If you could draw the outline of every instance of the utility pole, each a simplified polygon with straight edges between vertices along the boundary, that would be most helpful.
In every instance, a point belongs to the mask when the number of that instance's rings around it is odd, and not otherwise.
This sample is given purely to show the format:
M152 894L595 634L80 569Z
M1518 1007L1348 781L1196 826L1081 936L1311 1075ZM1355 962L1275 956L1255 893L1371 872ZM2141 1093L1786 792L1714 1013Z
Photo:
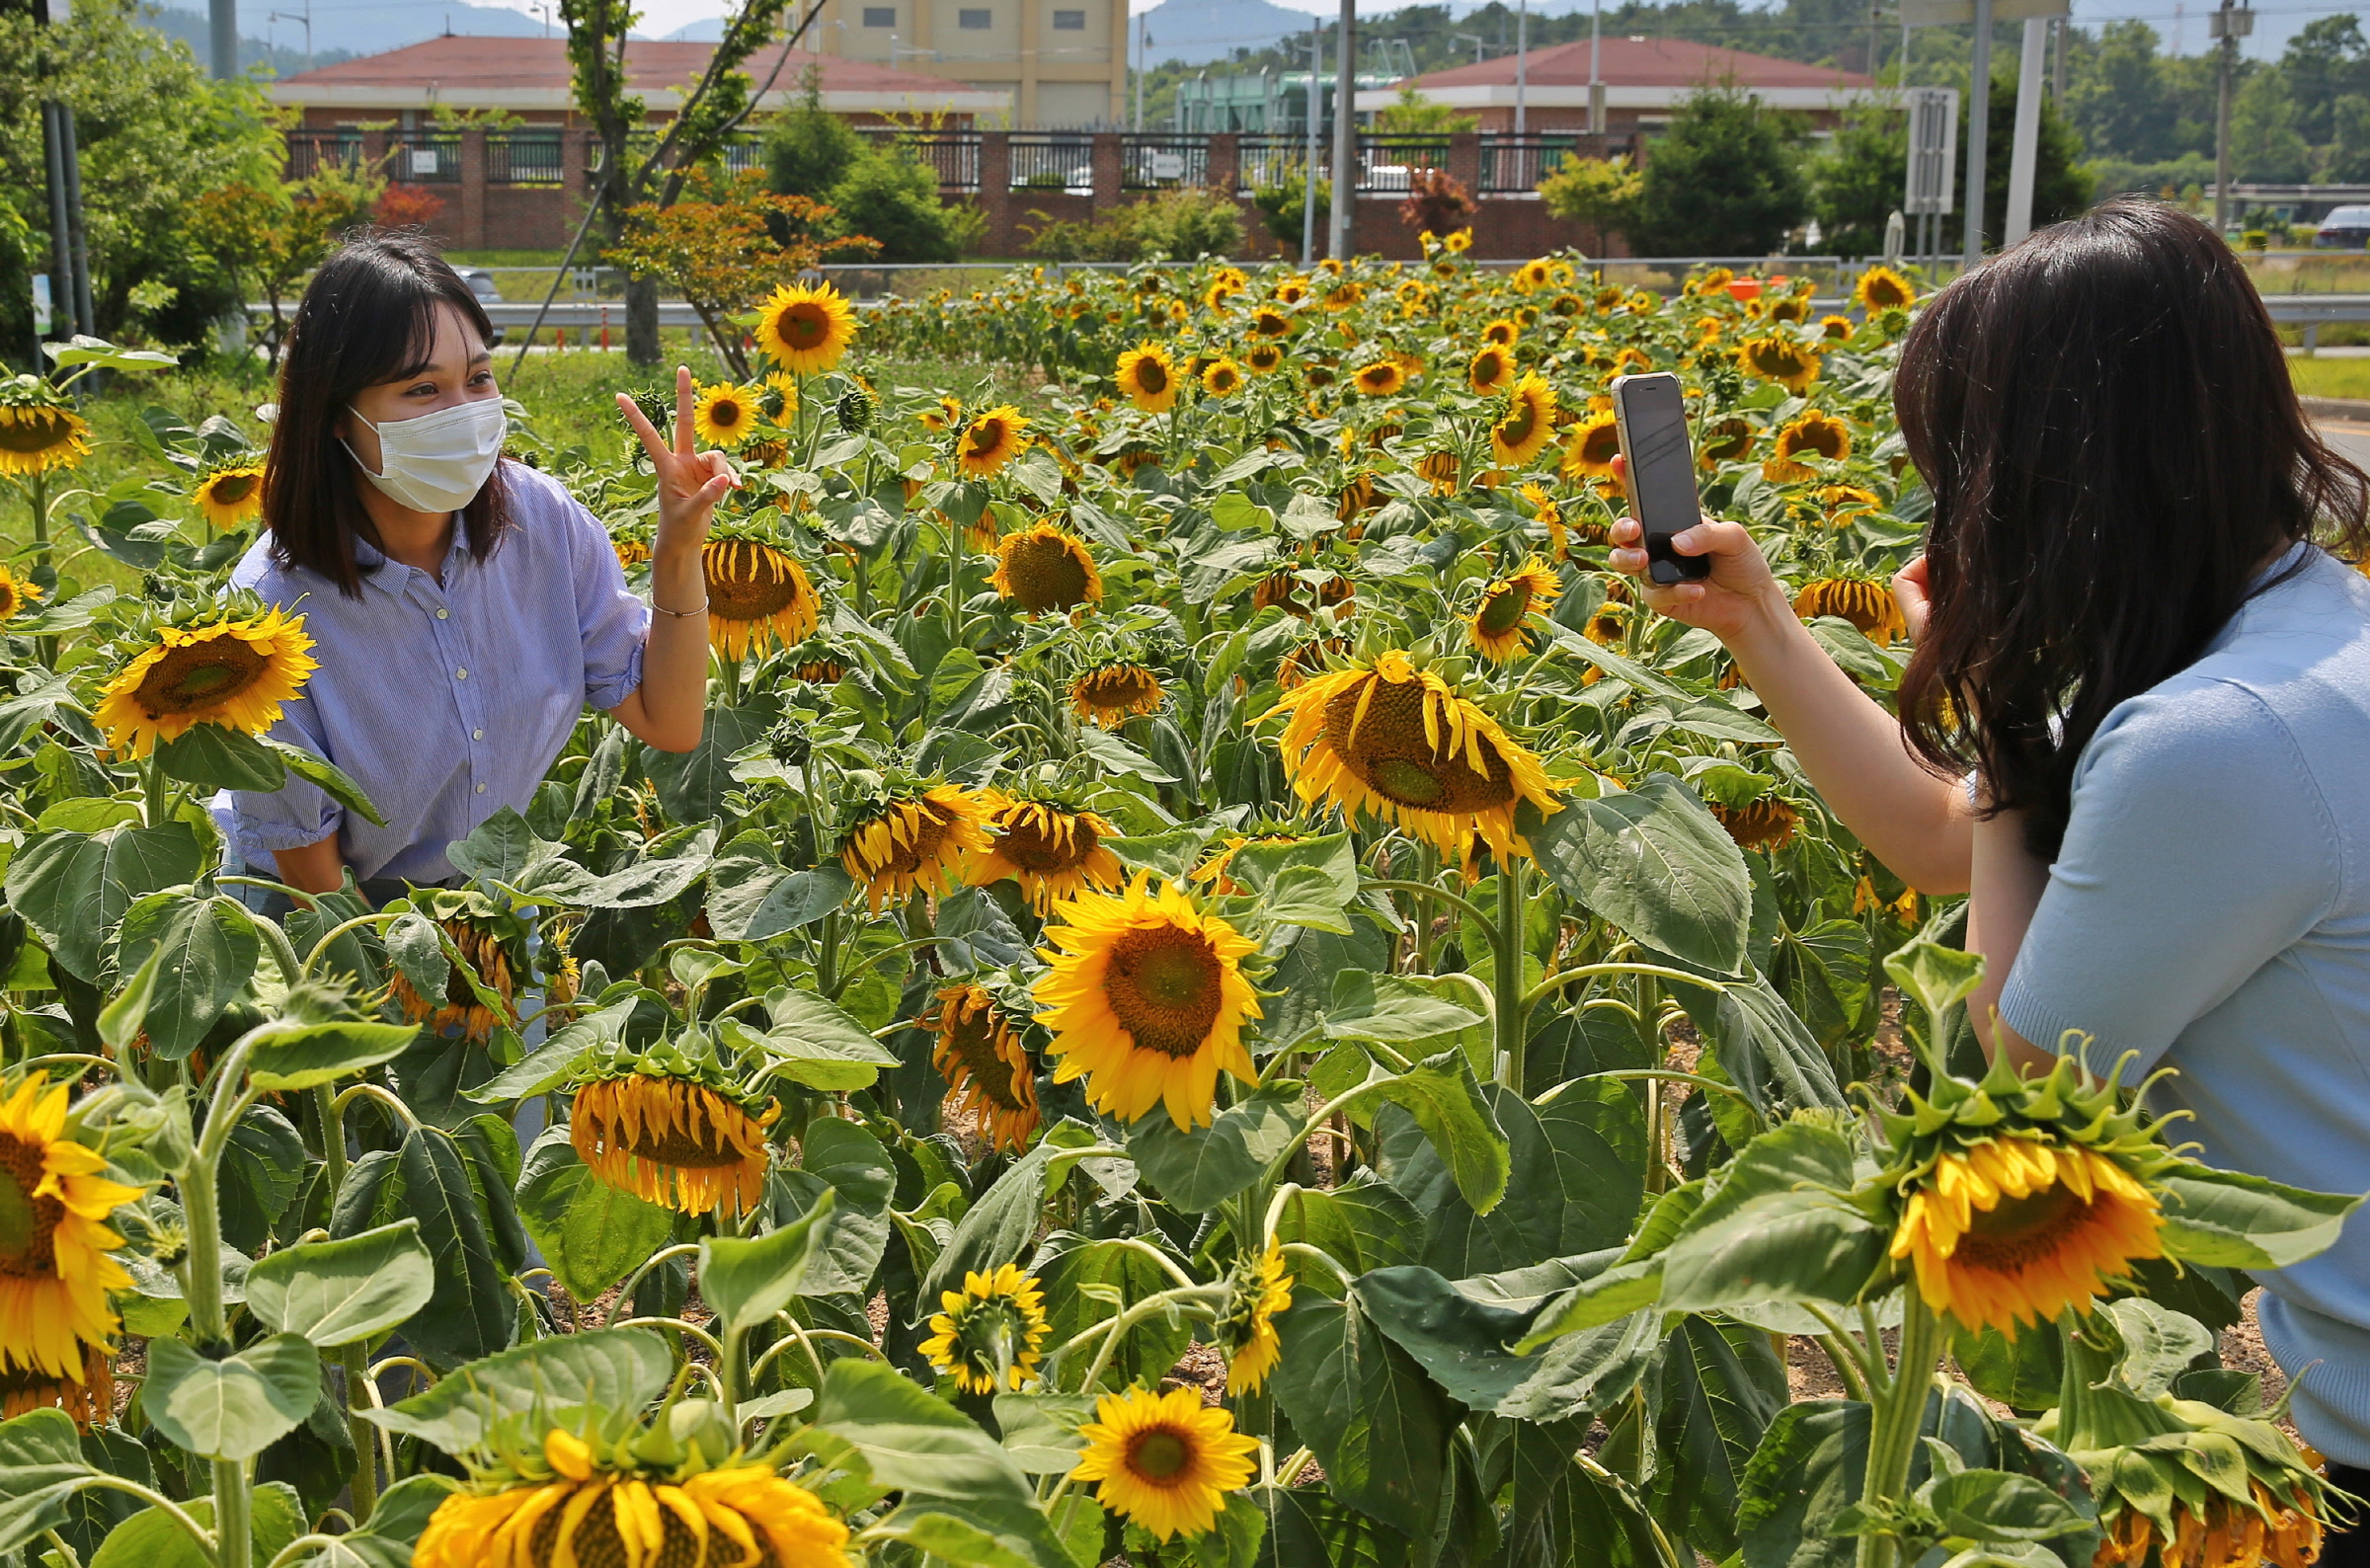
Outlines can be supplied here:
M60 338L96 333L83 223L77 148L72 109L61 101L44 96L41 104L45 184L49 213L50 286L53 326L63 326ZM44 30L52 24L48 0L34 0L34 21ZM37 373L45 368L38 352L34 363Z
M1306 149L1304 185L1304 219L1301 264L1304 270L1313 264L1316 226L1315 213L1322 93L1322 60L1321 18L1312 18L1310 40L1310 62L1305 99L1305 137Z
M1589 97L1588 102L1588 127L1591 134L1600 136L1606 133L1606 95L1601 69L1601 39L1602 0L1593 0L1592 13Z
M2217 233L2227 233L2230 219L2230 119L2233 76L2240 38L2252 34L2252 11L2223 0L2210 21L2211 36L2219 40L2215 174L2215 225Z
M1966 167L1962 220L1962 266L1970 270L1979 264L1983 255L1983 229L1987 198L1987 150L1991 51L1994 0L1975 0L1974 32L1969 99Z
M210 70L214 79L229 80L238 75L237 54L237 23L236 0L208 0Z
M1354 231L1353 210L1358 178L1358 147L1355 109L1356 79L1355 75L1356 39L1355 0L1341 0L1339 21L1337 84L1334 107L1334 145L1328 254L1345 263L1350 259Z
M1148 12L1137 15L1137 60L1134 119L1133 129L1139 132L1143 130L1144 115L1145 81L1148 59Z
M2024 23L2012 149L2012 161L2002 247L2015 246L2030 233L2037 170L2037 146L2044 76L2044 56L2051 18L2034 17Z
M1517 136L1525 135L1527 128L1527 36L1528 0L1518 0L1518 22L1516 63L1516 89L1513 129Z

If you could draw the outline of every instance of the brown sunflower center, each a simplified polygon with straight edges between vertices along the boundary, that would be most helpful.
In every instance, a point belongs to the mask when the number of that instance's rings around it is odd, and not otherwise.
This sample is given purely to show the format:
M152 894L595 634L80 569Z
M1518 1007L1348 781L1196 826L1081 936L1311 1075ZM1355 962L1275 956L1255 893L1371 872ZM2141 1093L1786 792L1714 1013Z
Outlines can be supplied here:
M234 636L223 635L198 643L173 647L145 673L133 698L152 719L166 715L213 711L255 682L269 667L270 656Z
M631 1548L624 1540L615 1513L615 1488L596 1482L585 1482L579 1488L599 1487L599 1494L580 1516L572 1503L552 1508L537 1522L529 1545L528 1560L540 1568L560 1560L563 1535L577 1568L692 1568L703 1560L706 1543L670 1508L656 1510L663 1538L654 1545L640 1540ZM770 1551L756 1561L773 1562Z
M758 541L744 539L723 541L709 545L704 553L706 585L712 612L728 621L755 621L768 619L794 606L801 597L801 588L789 559Z
M967 455L976 458L981 458L993 454L1001 448L1006 437L1006 429L1002 420L983 419L972 427L966 437Z
M1070 607L1085 600L1088 585L1087 568L1071 541L1056 533L1035 533L1014 538L1006 558L1007 575L1015 590L1015 601L1032 611Z
M1138 1046L1176 1058L1190 1058L1202 1049L1222 1009L1222 964L1210 942L1199 933L1168 924L1131 929L1111 947L1104 985L1111 1009Z
M1609 424L1591 429L1583 439L1581 450L1582 459L1591 464L1601 466L1609 465L1619 452L1619 434L1617 427Z
M1713 426L1707 433L1707 438L1701 449L1701 456L1708 461L1727 461L1739 456L1750 447L1753 431L1747 421L1731 419Z
M220 506L236 506L244 503L254 494L260 482L260 477L251 473L239 472L221 475L214 479L209 486L209 500Z
M1018 1070L999 1054L1005 1035L991 1008L982 1008L948 1027L941 1036L948 1051L963 1062L978 1089L1000 1109L1013 1113L1029 1108L1017 1091Z
M2055 1254L2062 1244L2088 1221L2093 1206L2060 1182L2022 1198L2003 1197L1994 1209L1972 1211L1968 1231L1960 1238L1953 1261L1992 1272L2014 1274L2038 1264Z
M1132 708L1155 700L1158 694L1157 680L1146 670L1114 666L1088 674L1079 682L1078 697L1083 704L1098 711L1115 712Z
M41 453L69 438L73 432L72 417L64 411L48 409L19 409L12 420L0 420L0 449L21 453Z
M1805 451L1814 452L1831 461L1841 460L1846 450L1846 432L1840 425L1822 421L1803 425L1788 432L1788 455Z
M1533 595L1530 586L1523 583L1505 583L1493 587L1485 596L1476 617L1476 625L1481 632L1490 636L1502 636L1516 629L1529 609Z
M796 350L817 348L828 340L831 329L830 315L823 305L811 301L795 303L783 310L776 321L776 330L786 343Z
M936 807L926 802L905 802L891 809L906 819L910 831L904 842L894 840L890 854L874 868L874 877L909 876L934 861L948 833L949 822Z
M1064 872L1082 864L1098 845L1098 835L1082 819L1069 818L1067 834L1057 834L1053 819L1032 812L1021 816L1002 829L997 848L1004 857L1023 870L1040 873Z
M732 1167L741 1164L747 1155L724 1131L725 1118L740 1116L738 1110L708 1090L693 1088L680 1106L680 1116L662 1129L646 1114L638 1132L629 1134L620 1128L617 1143L642 1160L661 1165L696 1169Z
M738 403L728 399L716 401L709 411L709 422L719 428L728 429L743 423L747 412Z
M66 1211L57 1198L35 1195L43 1177L41 1148L0 1132L0 1277L46 1278L55 1276L52 1237Z
M1138 385L1148 395L1157 395L1166 390L1169 384L1169 378L1166 366L1155 357L1148 355L1137 362L1135 372Z
M1498 424L1494 432L1505 445L1520 446L1531 438L1539 424L1539 410L1535 403L1526 400L1516 404Z
M1480 747L1486 771L1475 770L1463 749L1450 749L1445 732L1438 746L1425 738L1423 685L1415 681L1392 682L1374 677L1336 693L1325 708L1325 744L1362 782L1398 806L1452 813L1466 813L1501 808L1513 802L1515 793L1507 763L1495 745L1484 739ZM1358 712L1361 696L1371 689L1373 694L1362 720Z
M1139 1478L1155 1485L1174 1484L1190 1466L1193 1455L1192 1447L1184 1435L1169 1427L1154 1427L1136 1434L1129 1441L1126 1455L1127 1468Z

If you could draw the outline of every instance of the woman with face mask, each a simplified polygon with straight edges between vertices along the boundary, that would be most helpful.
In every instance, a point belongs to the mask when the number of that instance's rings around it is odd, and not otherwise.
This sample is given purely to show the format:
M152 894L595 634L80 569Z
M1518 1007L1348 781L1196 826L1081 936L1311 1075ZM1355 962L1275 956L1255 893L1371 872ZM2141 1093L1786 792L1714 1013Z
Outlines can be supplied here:
M718 498L736 482L721 454L692 449L690 373L678 369L675 440L671 446L626 397L618 400L656 467L659 513L649 604L630 593L605 530L554 480L501 455L507 425L491 362L492 326L470 289L430 247L417 239L376 235L355 238L322 267L305 292L288 339L263 501L264 534L233 575L233 585L304 615L320 666L275 733L334 762L357 782L387 822L379 827L300 780L274 794L233 793L226 825L250 871L307 893L337 891L350 871L372 902L456 877L446 849L505 807L523 811L587 706L604 711L650 746L688 751L701 738L708 651L701 550Z

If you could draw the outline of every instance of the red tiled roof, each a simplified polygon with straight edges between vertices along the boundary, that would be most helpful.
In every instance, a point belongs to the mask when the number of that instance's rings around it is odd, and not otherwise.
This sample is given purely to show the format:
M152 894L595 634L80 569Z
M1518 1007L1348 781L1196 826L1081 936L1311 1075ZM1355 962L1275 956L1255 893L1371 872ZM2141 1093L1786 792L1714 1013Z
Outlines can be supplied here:
M569 90L573 81L564 39L558 39L445 36L390 51L350 59L288 77L274 85L281 101L299 100L306 89L410 87L434 84L446 93ZM862 61L785 49L778 45L758 50L742 68L759 88L772 76L775 92L797 91L809 63L820 65L825 92L930 95L967 91L962 83ZM629 40L625 51L631 89L643 93L689 88L705 69L716 45L707 42ZM786 53L778 76L773 75L775 60Z
M1731 77L1743 88L1873 88L1873 81L1865 75L1684 40L1606 36L1602 40L1601 78L1610 86L1683 89ZM1526 73L1528 83L1540 86L1586 86L1591 78L1589 40L1530 49ZM1413 78L1402 84L1426 91L1462 87L1512 86L1516 78L1516 57L1509 54L1474 64L1449 68Z

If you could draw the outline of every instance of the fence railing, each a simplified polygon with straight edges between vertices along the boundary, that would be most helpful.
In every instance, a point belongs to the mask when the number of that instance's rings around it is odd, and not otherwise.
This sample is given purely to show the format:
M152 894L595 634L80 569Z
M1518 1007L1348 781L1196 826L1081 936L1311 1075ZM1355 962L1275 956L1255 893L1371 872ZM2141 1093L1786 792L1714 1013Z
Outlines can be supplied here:
M915 131L887 127L858 127L874 144L893 144L935 173L941 194L975 194L981 189L981 153L984 139L980 132L935 130Z
M1388 196L1409 194L1417 170L1447 169L1452 143L1449 135L1384 135L1359 136L1357 178L1354 190L1359 196Z
M398 183L419 184L458 183L461 179L461 136L451 133L409 131L388 132L387 144L390 156L387 174Z
M1572 135L1537 134L1521 135L1483 133L1479 141L1480 165L1476 194L1501 195L1536 192L1541 180L1556 170L1577 149L1577 138Z
M486 142L487 184L510 187L557 187L564 183L564 169L561 138L555 133L497 133L489 134Z
M1010 190L1092 196L1094 190L1093 137L1084 135L1013 134L1008 139L1010 170Z
M1305 136L1246 132L1237 137L1237 195L1247 195L1277 186L1302 171L1308 163L1308 144ZM1326 175L1329 146L1320 140L1315 164L1320 179Z
M1122 190L1138 191L1206 186L1209 178L1209 138L1203 134L1129 134L1122 135Z
M361 160L362 140L359 133L294 131L287 136L287 178L292 181L306 180L328 167L356 168Z

